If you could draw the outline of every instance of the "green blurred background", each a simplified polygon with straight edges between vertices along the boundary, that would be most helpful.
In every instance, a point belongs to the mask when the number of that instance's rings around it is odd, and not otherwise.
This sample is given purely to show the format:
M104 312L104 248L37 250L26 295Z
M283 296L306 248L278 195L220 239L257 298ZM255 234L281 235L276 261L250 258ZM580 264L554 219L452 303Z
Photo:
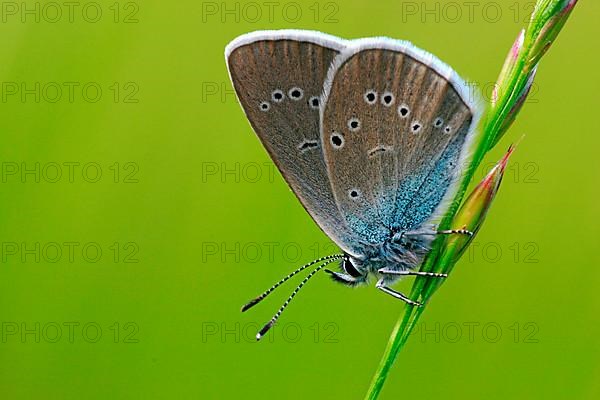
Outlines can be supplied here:
M383 35L409 40L437 55L489 94L509 47L532 9L533 1L460 2L356 1L297 1L291 2L76 2L72 3L2 2L0 19L1 143L0 272L0 391L5 399L156 398L287 398L362 398L403 305L369 287L351 290L318 276L304 289L269 336L257 344L252 337L293 289L290 284L248 314L241 314L238 307L298 265L334 248L304 211L277 172L249 126L233 94L223 59L224 46L236 36L252 30L288 28L316 29L347 38ZM516 138L526 135L513 157L502 188L483 230L444 287L437 293L389 378L381 398L592 399L600 398L600 358L598 220L599 139L594 121L597 115L600 61L598 46L600 3L581 0L559 39L540 67L535 87L517 122L487 161L494 162ZM398 287L409 290L410 280Z

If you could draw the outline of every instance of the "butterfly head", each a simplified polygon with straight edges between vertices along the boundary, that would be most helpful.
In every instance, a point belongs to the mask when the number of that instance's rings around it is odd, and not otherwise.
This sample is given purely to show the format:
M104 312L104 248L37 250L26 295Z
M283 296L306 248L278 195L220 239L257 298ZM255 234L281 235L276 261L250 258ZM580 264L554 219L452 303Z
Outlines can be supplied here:
M366 282L369 274L369 270L364 263L364 262L348 254L344 254L340 263L340 272L326 270L330 275L333 280L350 286L358 285Z

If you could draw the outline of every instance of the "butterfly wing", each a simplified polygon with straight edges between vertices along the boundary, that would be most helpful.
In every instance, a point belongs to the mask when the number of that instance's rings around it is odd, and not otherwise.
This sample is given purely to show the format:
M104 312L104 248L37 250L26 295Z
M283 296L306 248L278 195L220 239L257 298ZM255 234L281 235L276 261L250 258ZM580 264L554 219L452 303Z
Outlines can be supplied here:
M310 215L331 239L345 251L355 255L361 252L361 246L346 225L336 205L327 174L320 138L319 119L320 97L328 70L334 58L345 46L347 41L317 32L288 30L256 32L238 37L226 47L226 60L234 89L250 123L287 182Z
M390 237L391 232L414 230L437 219L448 208L448 202L457 190L456 186L481 109L452 69L434 57L405 42L382 38L356 40L337 57L325 83L324 105L321 117L322 141L327 167L338 209L349 227L373 244L380 243Z

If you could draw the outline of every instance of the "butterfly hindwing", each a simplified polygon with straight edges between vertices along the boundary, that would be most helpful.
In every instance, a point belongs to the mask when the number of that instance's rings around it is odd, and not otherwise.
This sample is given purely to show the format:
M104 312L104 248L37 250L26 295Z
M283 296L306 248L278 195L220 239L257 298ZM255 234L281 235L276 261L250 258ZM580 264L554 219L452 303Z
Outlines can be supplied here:
M325 84L324 104L321 117L321 134L326 163L336 201L346 223L356 232L371 243L381 243L394 231L414 230L430 222L445 209L446 200L452 195L480 111L478 105L470 99L465 85L450 68L432 56L407 43L380 38L356 40L337 57Z
M356 237L347 227L336 205L327 174L320 137L319 120L320 97L328 70L333 60L345 47L346 41L316 32L287 30L257 32L239 37L227 46L226 59L231 79L239 100L252 126L284 177L305 208L326 234L347 252L356 254L361 251Z

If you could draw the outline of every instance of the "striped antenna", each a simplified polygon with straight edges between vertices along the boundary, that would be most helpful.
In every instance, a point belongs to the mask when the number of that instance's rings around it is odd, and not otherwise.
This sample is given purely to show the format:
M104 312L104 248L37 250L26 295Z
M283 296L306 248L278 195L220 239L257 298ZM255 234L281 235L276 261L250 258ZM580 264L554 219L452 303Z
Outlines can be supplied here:
M318 259L314 260L307 264L302 266L285 277L275 284L270 288L260 295L254 299L250 301L242 307L241 311L244 312L260 302L264 299L275 289L295 275L307 268L315 264L323 261L328 260L334 261L334 260L342 258L344 254L337 254L335 255L326 256Z
M304 279L296 288L280 308L270 321L257 333L256 338L258 340L260 340L276 322L282 313L301 288L307 283L310 278L327 265L335 261L338 257L329 259L309 273Z

